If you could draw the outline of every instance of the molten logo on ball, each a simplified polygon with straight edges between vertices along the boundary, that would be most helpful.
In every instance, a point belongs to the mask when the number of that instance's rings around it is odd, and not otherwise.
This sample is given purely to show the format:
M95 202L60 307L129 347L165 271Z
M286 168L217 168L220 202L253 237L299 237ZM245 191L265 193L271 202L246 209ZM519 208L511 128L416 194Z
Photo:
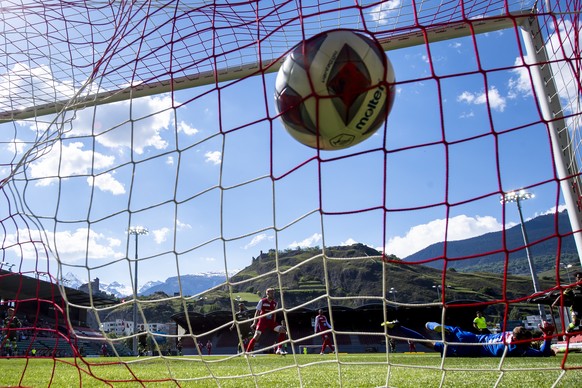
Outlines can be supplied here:
M308 146L328 150L347 148L363 141L376 132L384 122L392 106L394 98L394 72L391 64L378 42L362 34L347 30L334 30L317 35L301 43L293 49L285 60L277 76L275 97L277 109L284 126L295 139Z

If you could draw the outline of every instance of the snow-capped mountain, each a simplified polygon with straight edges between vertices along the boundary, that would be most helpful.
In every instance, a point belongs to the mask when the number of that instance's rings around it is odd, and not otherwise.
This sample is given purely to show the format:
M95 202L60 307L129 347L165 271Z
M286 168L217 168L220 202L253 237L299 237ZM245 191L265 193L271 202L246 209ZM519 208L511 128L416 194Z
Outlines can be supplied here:
M78 289L82 284L87 283L82 281L76 276L76 275L70 272L68 273L62 277L61 282L65 287L69 287L74 289Z
M180 292L180 284L182 289L182 295L194 295L207 290L226 281L226 275L222 272L209 272L205 273L195 274L181 276L180 283L178 277L171 277L163 281L150 281L139 288L138 295L150 295L156 292L163 292L170 296ZM100 282L99 286L99 290L119 298L124 298L133 294L133 289L132 285L126 285L115 281L109 284ZM70 272L63 276L62 281L65 286L72 288L77 289L82 285L87 283L87 281L82 281L72 273Z
M126 285L115 281L109 284L101 282L99 284L99 290L108 294L111 294L119 298L125 297L133 294L133 287L130 285ZM87 284L88 280L82 281L74 274L70 272L62 277L61 281L64 286L76 289L79 289L83 284ZM151 287L160 283L162 283L158 281L148 282L140 289L139 293Z
M134 294L133 293L133 287L122 284L116 281L109 284L100 283L99 287L100 291L102 291L120 298Z
M140 295L147 291L149 289L153 287L155 287L161 284L164 284L164 282L160 281L150 281L148 282L139 288L138 293Z
M141 294L146 295L150 295L156 292L162 292L170 296L180 292L180 285L181 289L182 295L194 295L203 292L226 281L226 275L223 273L210 272L212 273L205 273L186 275L182 275L179 279L177 276L168 278L165 282L160 282L156 285L142 291Z

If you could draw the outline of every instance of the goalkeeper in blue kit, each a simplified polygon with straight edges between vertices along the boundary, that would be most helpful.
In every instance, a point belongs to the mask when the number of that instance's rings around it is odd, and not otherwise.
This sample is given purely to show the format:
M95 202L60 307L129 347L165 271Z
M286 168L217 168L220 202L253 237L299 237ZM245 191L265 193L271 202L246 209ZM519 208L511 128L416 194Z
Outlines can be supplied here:
M458 327L444 325L434 322L428 322L425 326L428 331L439 333L444 333L444 341L432 340L413 330L400 325L398 321L384 322L381 326L386 326L391 334L413 339L426 340L418 342L447 356L472 357L501 357L506 351L506 356L511 357L519 356L536 357L554 356L555 352L551 347L551 337L554 331L554 326L544 321L539 327L543 334L543 342L539 349L533 348L531 345L533 336L531 331L522 326L518 326L513 330L495 334L476 334L463 330Z

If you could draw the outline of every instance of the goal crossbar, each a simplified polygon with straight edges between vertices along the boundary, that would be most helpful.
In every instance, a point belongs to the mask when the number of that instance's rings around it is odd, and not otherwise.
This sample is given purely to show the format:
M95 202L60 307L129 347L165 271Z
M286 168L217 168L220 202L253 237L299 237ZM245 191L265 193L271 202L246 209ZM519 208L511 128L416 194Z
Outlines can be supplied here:
M93 106L125 101L130 99L144 97L229 81L259 74L276 72L281 66L283 59L274 59L233 67L229 67L215 71L209 71L153 82L145 82L119 89L92 94L85 96L77 96L70 99L14 110L0 112L0 123L22 120L53 114L58 114L64 111L78 110ZM521 12L501 17L491 17L435 26L410 32L397 33L386 37L379 36L379 41L385 51L409 47L451 39L516 27L524 23L529 17L535 17L529 12Z

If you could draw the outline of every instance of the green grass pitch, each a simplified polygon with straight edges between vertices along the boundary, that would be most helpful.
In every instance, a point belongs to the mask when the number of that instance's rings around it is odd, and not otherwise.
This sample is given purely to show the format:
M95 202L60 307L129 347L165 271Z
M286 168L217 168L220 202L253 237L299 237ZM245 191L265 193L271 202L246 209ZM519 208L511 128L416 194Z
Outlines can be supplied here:
M9 359L0 359L0 386L53 387L102 387L106 386L123 387L269 387L419 387L426 388L443 386L448 387L570 387L579 386L582 374L582 354L570 354L562 368L563 357L541 358L517 358L505 359L502 364L498 358L447 358L443 364L439 354L363 354L315 355L259 356L252 358L219 356L147 358L117 358Z

